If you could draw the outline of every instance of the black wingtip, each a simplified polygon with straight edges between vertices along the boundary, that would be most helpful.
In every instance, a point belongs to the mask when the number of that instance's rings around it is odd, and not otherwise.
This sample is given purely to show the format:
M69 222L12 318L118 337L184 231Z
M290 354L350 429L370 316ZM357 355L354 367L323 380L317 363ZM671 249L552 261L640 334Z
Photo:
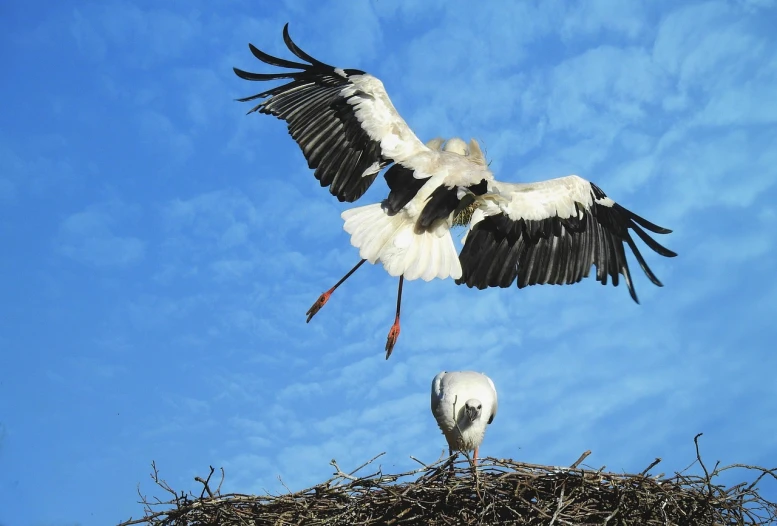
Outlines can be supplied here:
M316 59L301 49L291 38L288 29L289 24L288 23L284 26L283 35L284 42L289 50L297 57L310 63L311 65L328 69L332 69L332 67Z
M265 55L264 53L251 43L248 43L249 49L254 56L259 59L262 60L262 58L261 57Z
M627 262L624 257L622 272L625 281L630 295L633 301L638 305L640 304L632 278L629 267ZM613 285L616 286L618 285L617 280L618 273L613 276Z
M273 56L260 50L255 46L249 42L249 48L254 57L263 62L270 65L290 69L300 69L304 70L308 68L309 64L304 64Z
M633 254L637 260L641 268L651 282L658 287L663 287L662 283L650 268L636 245L630 235L626 234L625 239Z
M673 232L672 230L660 226L638 215L631 211L624 208L624 209L630 217L633 220L644 228L654 233L659 234L669 234Z
M249 73L233 66L233 70L236 75L241 78L246 80L250 79L246 78L249 74Z
M660 255L666 257L676 257L677 253L663 246L651 237L640 227L638 223L634 221L628 227L632 229L649 248Z

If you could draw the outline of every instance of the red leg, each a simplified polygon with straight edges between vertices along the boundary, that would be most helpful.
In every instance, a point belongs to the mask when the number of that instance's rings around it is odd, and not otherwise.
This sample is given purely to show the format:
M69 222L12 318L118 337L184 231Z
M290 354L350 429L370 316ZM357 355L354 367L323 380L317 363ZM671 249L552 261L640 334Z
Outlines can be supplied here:
M478 463L478 459L479 447L476 447L474 450L473 462L476 467Z
M363 259L356 265L330 289L322 294L321 295L306 313L307 317L306 323L309 323L313 316L318 313L321 308L326 304L333 292L357 270L366 260Z
M400 333L400 317L401 299L404 277L402 274L399 279L396 315L394 323L389 332L385 349L386 351L386 359L389 359Z

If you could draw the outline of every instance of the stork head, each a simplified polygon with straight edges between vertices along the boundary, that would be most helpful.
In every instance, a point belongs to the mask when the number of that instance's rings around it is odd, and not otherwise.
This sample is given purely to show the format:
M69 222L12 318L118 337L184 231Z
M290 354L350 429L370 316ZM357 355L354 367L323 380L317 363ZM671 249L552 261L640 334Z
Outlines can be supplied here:
M480 416L482 412L482 404L480 400L472 398L466 401L464 407L464 411L467 418L470 422L476 421Z
M467 145L462 139L458 138L452 138L448 139L443 148L443 151L454 153L464 156L468 155Z

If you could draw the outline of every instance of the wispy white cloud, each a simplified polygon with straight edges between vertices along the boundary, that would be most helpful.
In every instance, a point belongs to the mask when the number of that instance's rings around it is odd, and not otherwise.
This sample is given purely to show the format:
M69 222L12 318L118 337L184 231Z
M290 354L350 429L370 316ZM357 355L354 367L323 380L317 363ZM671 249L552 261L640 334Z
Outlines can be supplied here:
M117 225L118 221L129 216L130 218L138 212L132 208L116 200L91 206L84 210L70 215L60 224L58 236L55 241L55 247L59 253L81 263L100 268L113 267L126 267L142 260L145 254L145 242L140 238L130 235L120 235L115 233L116 228L121 230L121 225Z
M117 1L80 7L72 11L71 31L81 51L94 59L105 59L111 53L131 47L132 53L121 53L122 57L137 65L147 67L181 56L195 44L202 33L199 10L193 9L185 11L175 11L165 8L143 9L130 1Z
M664 18L660 26L654 46L654 61L677 78L677 84L680 90L698 90L702 92L710 92L726 86L734 80L733 74L759 62L766 45L765 37L751 31L744 20L738 17L738 8L729 3L721 2L707 2L681 7Z
M645 33L649 24L648 10L645 4L638 2L625 3L614 0L597 0L584 4L570 6L563 18L560 34L562 38L571 40L594 37L598 39L607 38L608 32L631 40Z
M168 117L152 110L146 110L138 117L138 132L144 143L165 159L180 163L188 159L195 152L191 137L172 123Z
M0 147L0 170L3 175L0 179L0 197L9 200L23 196L38 198L59 192L59 195L73 195L73 189L81 186L83 177L74 166L72 160L64 153L68 147L68 141L59 134L36 135L21 141L12 137L7 137L4 144Z

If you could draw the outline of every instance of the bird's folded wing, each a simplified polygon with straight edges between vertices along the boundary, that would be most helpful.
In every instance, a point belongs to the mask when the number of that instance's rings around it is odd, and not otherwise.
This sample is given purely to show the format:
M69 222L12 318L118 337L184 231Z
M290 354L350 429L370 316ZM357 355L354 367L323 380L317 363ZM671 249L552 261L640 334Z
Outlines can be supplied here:
M304 63L274 57L249 44L250 49L255 57L266 64L283 69L273 73L252 73L234 68L235 73L244 80L257 81L292 80L272 89L238 100L242 102L261 100L249 113L256 111L273 115L286 122L290 133L301 149L316 178L341 201L353 202L366 191L382 168L394 161L400 162L418 151L429 150L415 135L395 109L380 80L360 70L337 68L316 60L298 47L290 38L287 24L283 31L283 39L288 49Z
M446 399L445 377L450 373L442 372L433 378L431 393L431 410L439 426L444 432L449 431L455 427L455 417L453 413L453 407L450 400Z
M662 286L645 261L628 230L633 230L647 246L662 256L673 257L675 253L656 242L643 228L659 235L672 232L650 222L617 204L593 183L574 175L532 184L490 183L489 192L481 198L480 213L475 214L460 255L463 273L457 283L479 288L510 286L515 280L519 288L537 284L573 284L588 276L592 265L596 265L596 279L605 285L609 278L617 287L620 275L624 278L632 298L638 303L625 254L624 243L628 245L643 271L654 284Z
M498 397L495 386L492 380L488 377L484 375L486 379L487 379L494 397L492 401L491 412L488 420L488 424L492 423L497 413L498 407Z

